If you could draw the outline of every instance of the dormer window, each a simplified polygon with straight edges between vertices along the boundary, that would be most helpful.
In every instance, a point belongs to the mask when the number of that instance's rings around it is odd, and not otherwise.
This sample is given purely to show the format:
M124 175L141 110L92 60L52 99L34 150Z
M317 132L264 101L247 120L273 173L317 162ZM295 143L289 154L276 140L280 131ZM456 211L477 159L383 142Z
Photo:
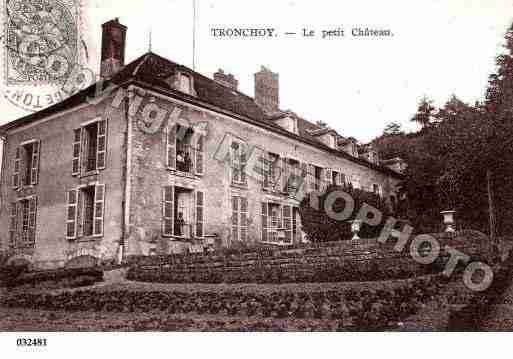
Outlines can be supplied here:
M281 127L290 132L297 134L299 134L298 126L298 122L296 118L295 117L287 116L288 117L283 117L276 120L276 123Z
M189 74L183 73L179 73L178 78L178 90L188 94L192 94L193 93L192 78Z

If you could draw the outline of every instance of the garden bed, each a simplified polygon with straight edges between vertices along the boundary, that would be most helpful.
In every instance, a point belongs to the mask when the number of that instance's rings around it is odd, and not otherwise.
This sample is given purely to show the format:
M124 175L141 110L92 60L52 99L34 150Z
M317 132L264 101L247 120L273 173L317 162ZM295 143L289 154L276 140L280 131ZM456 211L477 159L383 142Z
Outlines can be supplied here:
M261 293L250 290L223 290L213 291L178 291L174 290L160 291L153 291L122 289L101 289L79 290L57 294L22 294L5 298L0 302L0 306L7 308L25 308L41 310L78 312L83 311L127 313L147 313L160 312L166 315L214 315L258 319L296 319L329 320L337 321L337 326L342 329L355 330L377 330L390 329L400 321L414 313L426 302L432 299L443 286L443 279L438 277L427 278L405 281L399 286L393 288L372 290L362 289L353 289L287 290L286 286L281 290L265 293Z

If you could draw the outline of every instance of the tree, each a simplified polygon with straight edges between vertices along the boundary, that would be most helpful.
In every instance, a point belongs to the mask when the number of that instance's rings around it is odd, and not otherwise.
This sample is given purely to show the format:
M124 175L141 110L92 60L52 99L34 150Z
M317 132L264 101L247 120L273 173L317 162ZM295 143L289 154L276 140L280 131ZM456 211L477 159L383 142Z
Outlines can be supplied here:
M431 125L433 121L434 113L436 109L433 105L433 101L428 98L424 96L420 101L418 105L417 113L412 117L411 121L419 124L423 129Z
M392 136L401 134L402 132L401 124L397 122L391 122L386 125L384 130L383 133L384 136Z

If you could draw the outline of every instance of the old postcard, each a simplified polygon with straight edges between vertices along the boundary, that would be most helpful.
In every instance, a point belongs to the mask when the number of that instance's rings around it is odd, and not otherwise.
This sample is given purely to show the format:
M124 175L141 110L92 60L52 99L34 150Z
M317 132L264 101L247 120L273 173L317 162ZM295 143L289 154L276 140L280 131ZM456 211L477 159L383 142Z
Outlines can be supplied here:
M513 331L513 0L491 1L465 0L412 2L367 0L358 2L285 0L270 1L188 0L1 0L0 191L0 331L10 338L5 345L13 356L51 350L55 333L73 332L76 341L91 332L140 332L123 341L145 340L143 332L323 332L337 343L359 332L473 332ZM223 334L223 340L233 341L237 334Z

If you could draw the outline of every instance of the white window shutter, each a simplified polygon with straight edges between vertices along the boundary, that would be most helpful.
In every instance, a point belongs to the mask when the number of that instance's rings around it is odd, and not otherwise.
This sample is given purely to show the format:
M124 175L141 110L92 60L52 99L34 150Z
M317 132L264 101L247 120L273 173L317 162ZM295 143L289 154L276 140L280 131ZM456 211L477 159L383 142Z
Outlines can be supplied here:
M309 168L307 176L308 176L307 182L309 183L309 187L308 190L312 192L316 191L315 190L315 184L316 180L315 175L315 166L311 164L308 166Z
M162 232L163 236L169 237L174 235L174 186L165 186L162 190Z
M29 200L29 228L28 243L27 243L30 247L34 247L35 245L36 232L37 210L37 197L35 196Z
M195 227L195 237L200 238L204 237L204 210L205 206L204 203L205 199L204 196L204 192L200 191L195 191L195 204L196 208L195 212L196 216Z
M17 188L20 187L21 183L20 173L21 161L21 147L17 147L19 148L16 148L14 164L13 175L13 188Z
M107 142L108 127L107 119L98 121L97 136L97 149L96 166L97 170L104 169L106 166Z
M104 218L105 188L105 184L96 184L95 189L95 195L93 217L94 219L93 236L103 236L104 232Z
M172 125L171 125L166 128L166 165L168 169L176 169L176 126Z
M202 135L198 135L197 140L195 155L195 173L198 175L203 175L204 173L205 160L204 155L204 136Z
M18 203L16 202L12 202L11 205L10 213L9 240L9 245L11 249L15 248L16 244L17 236L18 211Z
M261 205L261 217L262 221L261 232L261 241L263 242L267 242L268 240L268 203L266 202L262 202Z
M283 157L282 160L282 168L281 175L282 191L287 192L288 192L288 188L289 172L288 163L287 158Z
M75 176L80 174L81 164L81 157L82 135L82 128L78 128L80 129L75 129L73 134L74 136L72 148L72 175Z
M288 244L292 244L292 210L291 206L285 205L282 208L283 227L285 230L285 243Z
M237 196L232 196L231 199L231 214L232 212L231 221L232 233L231 238L232 236L232 241L236 241L240 240L239 233L239 197Z
M39 169L41 146L41 141L37 141L32 144L33 148L32 155L32 160L31 177L31 185L35 185L38 183L39 175Z
M77 219L78 197L78 190L74 189L67 192L67 201L66 224L66 239L75 239L77 236Z
M247 182L246 172L247 156L247 146L244 144L240 144L239 151L240 149L240 171L241 183L246 184Z
M240 215L239 221L240 231L240 240L245 242L247 239L247 225L248 209L248 205L247 198L243 197L239 197L240 201L239 205Z

